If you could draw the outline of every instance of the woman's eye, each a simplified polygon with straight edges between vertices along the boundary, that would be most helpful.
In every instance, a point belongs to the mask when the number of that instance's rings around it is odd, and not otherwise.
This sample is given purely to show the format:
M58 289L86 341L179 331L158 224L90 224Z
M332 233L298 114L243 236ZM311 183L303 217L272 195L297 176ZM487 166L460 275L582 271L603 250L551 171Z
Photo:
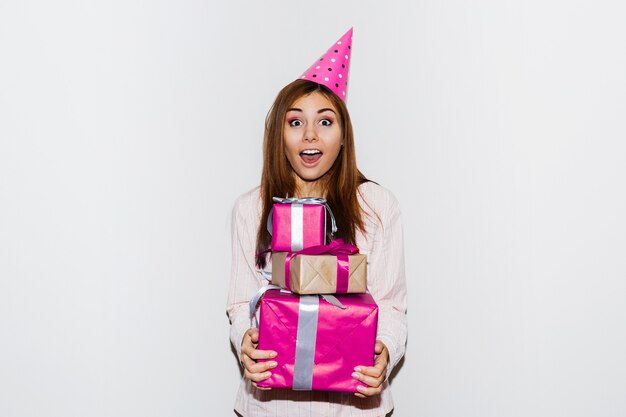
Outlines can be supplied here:
M288 122L291 127L297 127L302 126L302 122L300 120L296 119L295 119Z
M332 125L332 121L328 119L322 119L320 122L321 125L324 126L330 126Z

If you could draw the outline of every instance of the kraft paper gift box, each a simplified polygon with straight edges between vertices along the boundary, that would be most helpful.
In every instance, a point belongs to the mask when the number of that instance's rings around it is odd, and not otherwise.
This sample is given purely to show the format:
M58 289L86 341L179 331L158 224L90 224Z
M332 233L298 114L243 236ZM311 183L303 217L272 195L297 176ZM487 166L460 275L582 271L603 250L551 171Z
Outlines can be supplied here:
M367 255L359 254L338 256L326 254L320 255L295 255L286 262L291 253L285 252L274 252L272 256L272 283L295 293L302 294L327 294L350 293L362 293L367 291Z
M318 390L352 392L357 392L356 387L361 384L351 376L356 365L373 366L375 354L374 350L378 319L378 307L369 293L336 295L336 298L346 309L339 308L317 295L299 295L275 289L266 292L260 302L258 349L278 351L275 360L279 365L270 370L272 375L267 379L256 384L261 387L284 388L296 390Z
M306 198L302 199L290 198L282 199L274 198L274 204L268 220L268 230L272 236L271 251L297 251L312 246L323 245L326 241L326 212L328 211L332 221L332 234L337 230L332 213L326 204L326 200L321 198Z

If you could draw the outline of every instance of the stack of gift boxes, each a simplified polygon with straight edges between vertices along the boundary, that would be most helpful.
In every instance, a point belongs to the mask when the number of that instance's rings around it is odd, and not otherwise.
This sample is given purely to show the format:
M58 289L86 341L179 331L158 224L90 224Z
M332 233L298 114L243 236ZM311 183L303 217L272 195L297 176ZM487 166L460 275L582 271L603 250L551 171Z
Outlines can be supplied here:
M351 377L355 366L373 366L378 315L378 307L367 290L367 259L357 248L338 239L326 244L326 220L332 213L323 199L275 199L268 227L272 236L272 283L282 288L266 291L260 301L258 349L278 351L275 359L278 364L272 371L271 377L256 384L261 387L285 388L297 390L321 390L355 392L359 382Z

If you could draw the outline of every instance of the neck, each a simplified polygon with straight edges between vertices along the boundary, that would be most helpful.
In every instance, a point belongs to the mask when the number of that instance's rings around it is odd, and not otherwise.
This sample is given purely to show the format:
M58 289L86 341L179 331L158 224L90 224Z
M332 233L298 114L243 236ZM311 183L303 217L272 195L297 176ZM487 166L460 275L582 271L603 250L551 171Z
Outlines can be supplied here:
M323 188L319 180L313 181L303 181L300 177L296 177L296 189L294 197L300 198L309 197L324 197Z

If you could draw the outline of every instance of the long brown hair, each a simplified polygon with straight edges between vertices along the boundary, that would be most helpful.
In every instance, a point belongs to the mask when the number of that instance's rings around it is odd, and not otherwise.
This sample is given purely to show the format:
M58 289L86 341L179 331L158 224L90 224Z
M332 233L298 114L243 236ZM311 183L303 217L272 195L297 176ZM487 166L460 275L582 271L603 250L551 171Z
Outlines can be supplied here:
M357 230L364 231L363 213L357 198L358 186L369 180L358 169L356 163L353 132L349 114L344 102L327 87L308 80L300 79L285 86L278 94L266 118L263 151L264 156L260 192L262 203L262 213L257 235L256 252L256 265L263 269L267 263L267 252L271 243L271 237L266 228L266 221L273 204L273 197L292 197L296 191L295 175L286 157L284 145L284 130L286 113L298 99L314 92L320 93L330 101L338 112L338 117L342 132L342 140L343 146L336 160L328 172L318 179L325 195L309 197L325 197L333 212L337 223L338 230L335 237L342 238L347 242L354 243Z

